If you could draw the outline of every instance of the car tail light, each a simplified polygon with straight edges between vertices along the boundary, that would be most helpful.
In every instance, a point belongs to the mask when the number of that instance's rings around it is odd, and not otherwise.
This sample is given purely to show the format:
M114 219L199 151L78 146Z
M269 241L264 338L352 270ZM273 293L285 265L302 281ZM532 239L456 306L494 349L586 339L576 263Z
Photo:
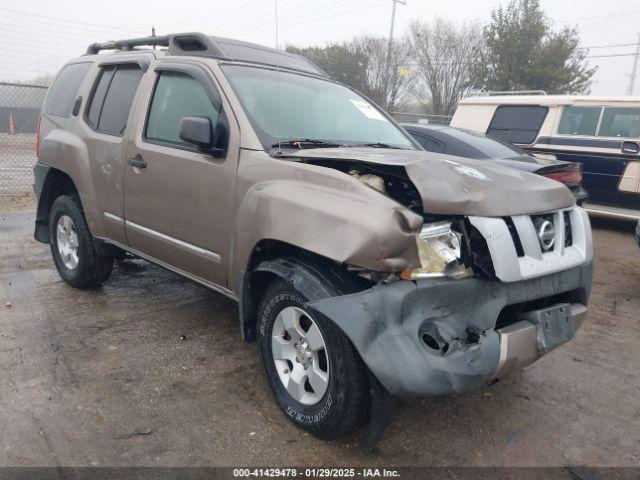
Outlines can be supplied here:
M36 133L36 157L39 158L39 151L40 137L40 133L42 117L39 113L38 120L38 121Z
M558 172L543 174L544 177L557 181L564 184L577 184L581 183L582 179L582 172L578 170L570 171Z

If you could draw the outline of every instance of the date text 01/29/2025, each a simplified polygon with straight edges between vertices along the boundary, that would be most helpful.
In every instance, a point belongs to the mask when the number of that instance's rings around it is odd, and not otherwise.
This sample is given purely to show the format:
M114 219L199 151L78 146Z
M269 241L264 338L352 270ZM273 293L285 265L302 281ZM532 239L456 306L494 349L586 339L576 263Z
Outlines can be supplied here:
M264 477L275 478L288 477L293 478L297 477L306 478L353 478L357 477L368 478L396 478L400 476L397 470L382 468L362 468L358 469L352 468L307 468L303 469L293 468L257 468L253 469L245 468L233 469L233 476L238 478L247 477Z

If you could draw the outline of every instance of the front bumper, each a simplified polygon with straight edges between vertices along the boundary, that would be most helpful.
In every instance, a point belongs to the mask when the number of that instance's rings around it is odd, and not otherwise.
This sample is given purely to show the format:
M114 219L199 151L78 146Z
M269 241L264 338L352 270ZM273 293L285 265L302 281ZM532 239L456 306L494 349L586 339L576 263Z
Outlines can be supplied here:
M428 279L416 281L400 281L386 285L378 285L363 292L311 302L307 305L312 312L328 317L345 332L371 371L390 392L397 395L440 395L472 391L495 379L533 362L543 354L536 341L536 327L529 320L524 320L519 309L526 311L561 303L570 303L574 330L579 327L586 314L586 307L591 288L592 264L588 262L568 270L524 281L508 283L471 278L455 280L447 279ZM432 348L425 343L424 338L429 338Z

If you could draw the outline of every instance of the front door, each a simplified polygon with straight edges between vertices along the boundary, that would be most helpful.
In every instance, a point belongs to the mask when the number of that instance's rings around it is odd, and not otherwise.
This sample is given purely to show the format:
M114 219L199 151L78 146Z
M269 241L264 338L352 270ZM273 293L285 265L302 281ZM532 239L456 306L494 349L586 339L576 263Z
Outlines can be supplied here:
M136 106L137 130L126 146L124 212L126 236L131 248L153 259L198 279L226 288L230 245L232 199L238 150L237 133L231 132L226 157L222 158L203 153L179 138L179 125L182 117L208 117L214 126L225 110L218 112L212 102L211 91L215 88L212 73L203 66L172 64L171 69L156 68L155 76L146 83L147 94L141 97L147 99Z

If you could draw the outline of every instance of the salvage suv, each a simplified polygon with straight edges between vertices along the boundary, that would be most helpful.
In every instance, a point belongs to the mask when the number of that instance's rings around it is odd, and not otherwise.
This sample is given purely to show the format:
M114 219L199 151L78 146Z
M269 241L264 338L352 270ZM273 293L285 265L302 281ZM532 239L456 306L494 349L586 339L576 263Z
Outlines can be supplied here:
M572 337L586 315L592 275L592 240L588 218L565 185L539 176L493 164L425 151L381 109L353 90L334 81L303 57L243 42L192 33L92 44L86 54L63 66L47 94L39 129L39 159L34 171L38 203L34 238L49 245L61 278L76 288L96 287L109 278L115 258L132 255L160 265L238 301L241 332L245 341L257 340L268 382L278 405L295 424L324 439L340 437L376 416L377 396L451 394L475 390L529 364Z

